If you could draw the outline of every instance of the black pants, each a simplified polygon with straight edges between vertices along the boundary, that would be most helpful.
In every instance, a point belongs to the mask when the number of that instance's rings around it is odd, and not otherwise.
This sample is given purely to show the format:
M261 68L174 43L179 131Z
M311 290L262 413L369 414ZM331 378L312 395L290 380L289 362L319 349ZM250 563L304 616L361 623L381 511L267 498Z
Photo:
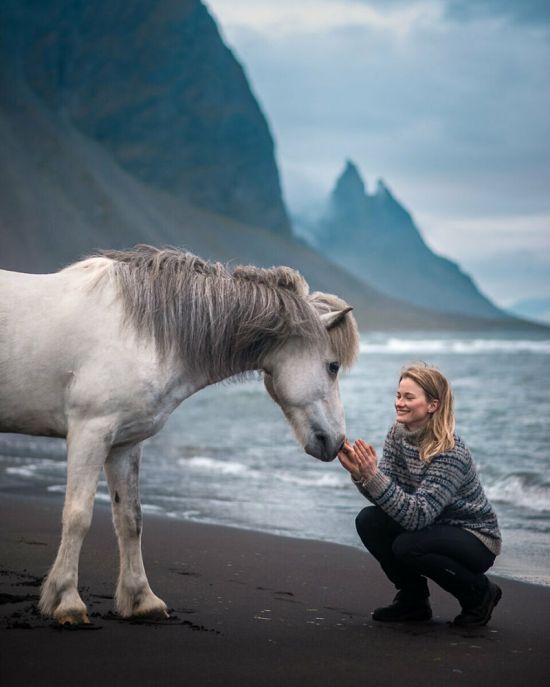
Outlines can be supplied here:
M386 575L402 593L412 600L427 598L429 593L426 577L430 578L445 590L457 598L464 609L480 604L489 583L484 574L494 563L495 557L475 535L461 528L443 525L435 525L416 531L407 531L375 505L363 509L356 518L356 527L363 544L379 562Z

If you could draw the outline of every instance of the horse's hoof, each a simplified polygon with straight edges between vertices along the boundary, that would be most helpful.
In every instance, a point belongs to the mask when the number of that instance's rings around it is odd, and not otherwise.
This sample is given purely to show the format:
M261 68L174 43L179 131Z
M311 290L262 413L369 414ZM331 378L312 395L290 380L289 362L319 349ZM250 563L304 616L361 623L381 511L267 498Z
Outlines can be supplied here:
M165 608L154 608L152 609L148 609L141 612L135 611L131 617L131 619L138 620L149 620L153 621L158 620L165 620L171 617Z
M58 624L63 625L91 624L89 619L87 613L77 612L67 612L54 617Z

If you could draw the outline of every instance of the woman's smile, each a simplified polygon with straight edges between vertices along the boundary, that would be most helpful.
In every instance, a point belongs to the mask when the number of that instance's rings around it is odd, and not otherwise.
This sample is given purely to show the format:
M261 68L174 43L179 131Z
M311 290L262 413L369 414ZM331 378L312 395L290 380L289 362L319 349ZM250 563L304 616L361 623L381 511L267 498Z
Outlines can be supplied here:
M431 412L435 411L434 403L427 400L424 390L410 378L405 377L401 379L396 395L395 405L397 421L406 424L409 429L413 430L418 429L424 425L429 418Z

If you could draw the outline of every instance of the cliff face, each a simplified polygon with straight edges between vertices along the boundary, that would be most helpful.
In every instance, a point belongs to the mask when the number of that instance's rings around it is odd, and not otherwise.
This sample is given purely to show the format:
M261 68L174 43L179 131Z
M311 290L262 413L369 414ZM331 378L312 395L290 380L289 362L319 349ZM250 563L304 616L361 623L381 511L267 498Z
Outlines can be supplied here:
M488 318L501 318L505 315L481 294L472 280L457 264L432 252L423 239L411 215L396 199L381 180L373 194L368 193L358 170L352 162L348 162L333 191L324 217L318 227L315 239L318 246L325 254L344 266L359 278L373 284L384 293L419 306L439 311Z
M21 78L48 107L111 152L122 167L146 183L169 192L201 208L208 209L249 224L264 227L281 234L290 234L290 225L283 200L270 130L240 65L221 39L215 23L200 0L136 0L126 3L98 0L4 0L0 12L2 54L4 79Z

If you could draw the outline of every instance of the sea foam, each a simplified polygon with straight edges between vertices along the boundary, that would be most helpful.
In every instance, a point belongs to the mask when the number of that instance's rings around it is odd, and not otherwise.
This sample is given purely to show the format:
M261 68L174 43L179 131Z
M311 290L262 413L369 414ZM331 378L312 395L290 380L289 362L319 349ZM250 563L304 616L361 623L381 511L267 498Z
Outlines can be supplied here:
M362 340L360 350L362 354L394 354L398 355L405 354L427 353L472 355L497 352L506 353L529 353L550 355L550 340L545 340L483 339L479 338L475 339L446 338L438 339L404 339L392 337L385 340Z
M486 493L489 499L498 503L504 503L528 509L539 512L550 512L550 484L533 484L528 476L523 474L511 474L497 480L494 484L485 487Z

